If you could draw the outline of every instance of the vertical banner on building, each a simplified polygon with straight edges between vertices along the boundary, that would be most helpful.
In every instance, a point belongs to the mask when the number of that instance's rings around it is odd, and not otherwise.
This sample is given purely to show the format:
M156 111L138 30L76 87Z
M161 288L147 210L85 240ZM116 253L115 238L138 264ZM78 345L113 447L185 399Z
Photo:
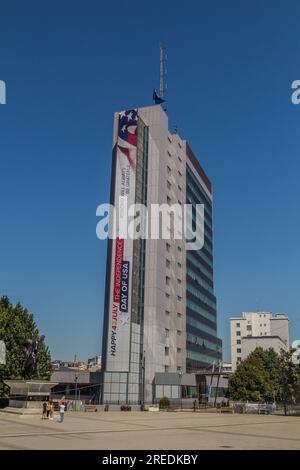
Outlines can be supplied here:
M113 240L111 272L111 282L109 316L109 323L107 349L107 371L129 371L130 333L131 290L133 247L133 240L126 238L122 232L122 227L116 226L117 239ZM131 110L120 112L118 120L118 126L115 183L115 196L114 201L115 207L120 215L127 217L127 208L135 202L135 190L137 147L137 123L138 119L137 110Z

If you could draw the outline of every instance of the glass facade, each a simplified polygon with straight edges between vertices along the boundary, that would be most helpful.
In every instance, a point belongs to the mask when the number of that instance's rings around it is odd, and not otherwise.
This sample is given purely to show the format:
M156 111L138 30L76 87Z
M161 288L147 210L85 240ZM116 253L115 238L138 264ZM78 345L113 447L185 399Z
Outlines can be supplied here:
M222 342L217 336L217 321L216 298L214 294L213 271L213 236L212 213L212 202L201 185L200 181L187 162L186 173L186 203L191 204L195 207L196 204L204 204L204 245L202 249L197 251L188 250L186 256L186 327L187 337L186 341L187 355L187 372L194 372L222 359ZM194 215L193 217L193 223L195 223Z

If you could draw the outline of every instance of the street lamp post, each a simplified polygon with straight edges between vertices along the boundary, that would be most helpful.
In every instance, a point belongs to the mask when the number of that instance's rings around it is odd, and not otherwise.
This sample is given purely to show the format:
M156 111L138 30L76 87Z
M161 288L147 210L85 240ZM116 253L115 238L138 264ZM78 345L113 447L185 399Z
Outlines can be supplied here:
M179 388L180 394L180 407L182 411L182 372L181 370L179 374L180 378L180 390Z
M74 378L75 382L75 411L77 411L77 389L78 375L75 375L75 380Z
M142 370L142 382L141 399L141 411L144 411L145 405L145 351L143 351L142 362L141 368Z

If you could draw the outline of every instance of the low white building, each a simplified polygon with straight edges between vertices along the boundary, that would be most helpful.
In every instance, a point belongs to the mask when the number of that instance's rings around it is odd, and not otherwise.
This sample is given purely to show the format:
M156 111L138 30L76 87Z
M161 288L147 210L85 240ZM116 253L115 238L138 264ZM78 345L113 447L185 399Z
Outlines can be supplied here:
M94 356L96 357L89 358L87 362L87 369L91 371L97 371L101 369L101 356Z
M292 357L294 363L296 364L300 364L300 340L294 340L292 344L292 349L296 349L295 350Z
M285 314L279 313L273 316L271 312L260 311L262 312L243 312L240 317L230 317L231 350L232 370L234 371L239 363L249 355L257 347L261 347L265 349L273 348L276 352L280 352L280 349L288 349L290 344L289 341L289 319Z
M261 348L265 350L272 349L276 352L280 354L281 349L288 350L286 343L278 336L260 336L256 337L255 336L251 337L246 337L242 338L241 359L242 360L246 359L250 354L252 352L257 348Z
M222 362L222 372L224 372L231 373L232 371L232 363L226 362Z

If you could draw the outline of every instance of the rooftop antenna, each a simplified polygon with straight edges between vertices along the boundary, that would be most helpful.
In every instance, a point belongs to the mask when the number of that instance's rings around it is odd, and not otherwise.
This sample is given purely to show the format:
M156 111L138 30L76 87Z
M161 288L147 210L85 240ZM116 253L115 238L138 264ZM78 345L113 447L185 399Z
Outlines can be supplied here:
M162 44L160 44L160 83L159 94L160 98L164 99L165 83L166 68L165 65L166 58L165 49L166 49L164 45Z
M160 44L160 75L159 94L154 88L153 93L153 99L155 103L156 104L160 104L164 103L165 99L164 98L164 93L166 89L166 85L165 80L166 71L165 60L166 60L165 47L163 44Z

